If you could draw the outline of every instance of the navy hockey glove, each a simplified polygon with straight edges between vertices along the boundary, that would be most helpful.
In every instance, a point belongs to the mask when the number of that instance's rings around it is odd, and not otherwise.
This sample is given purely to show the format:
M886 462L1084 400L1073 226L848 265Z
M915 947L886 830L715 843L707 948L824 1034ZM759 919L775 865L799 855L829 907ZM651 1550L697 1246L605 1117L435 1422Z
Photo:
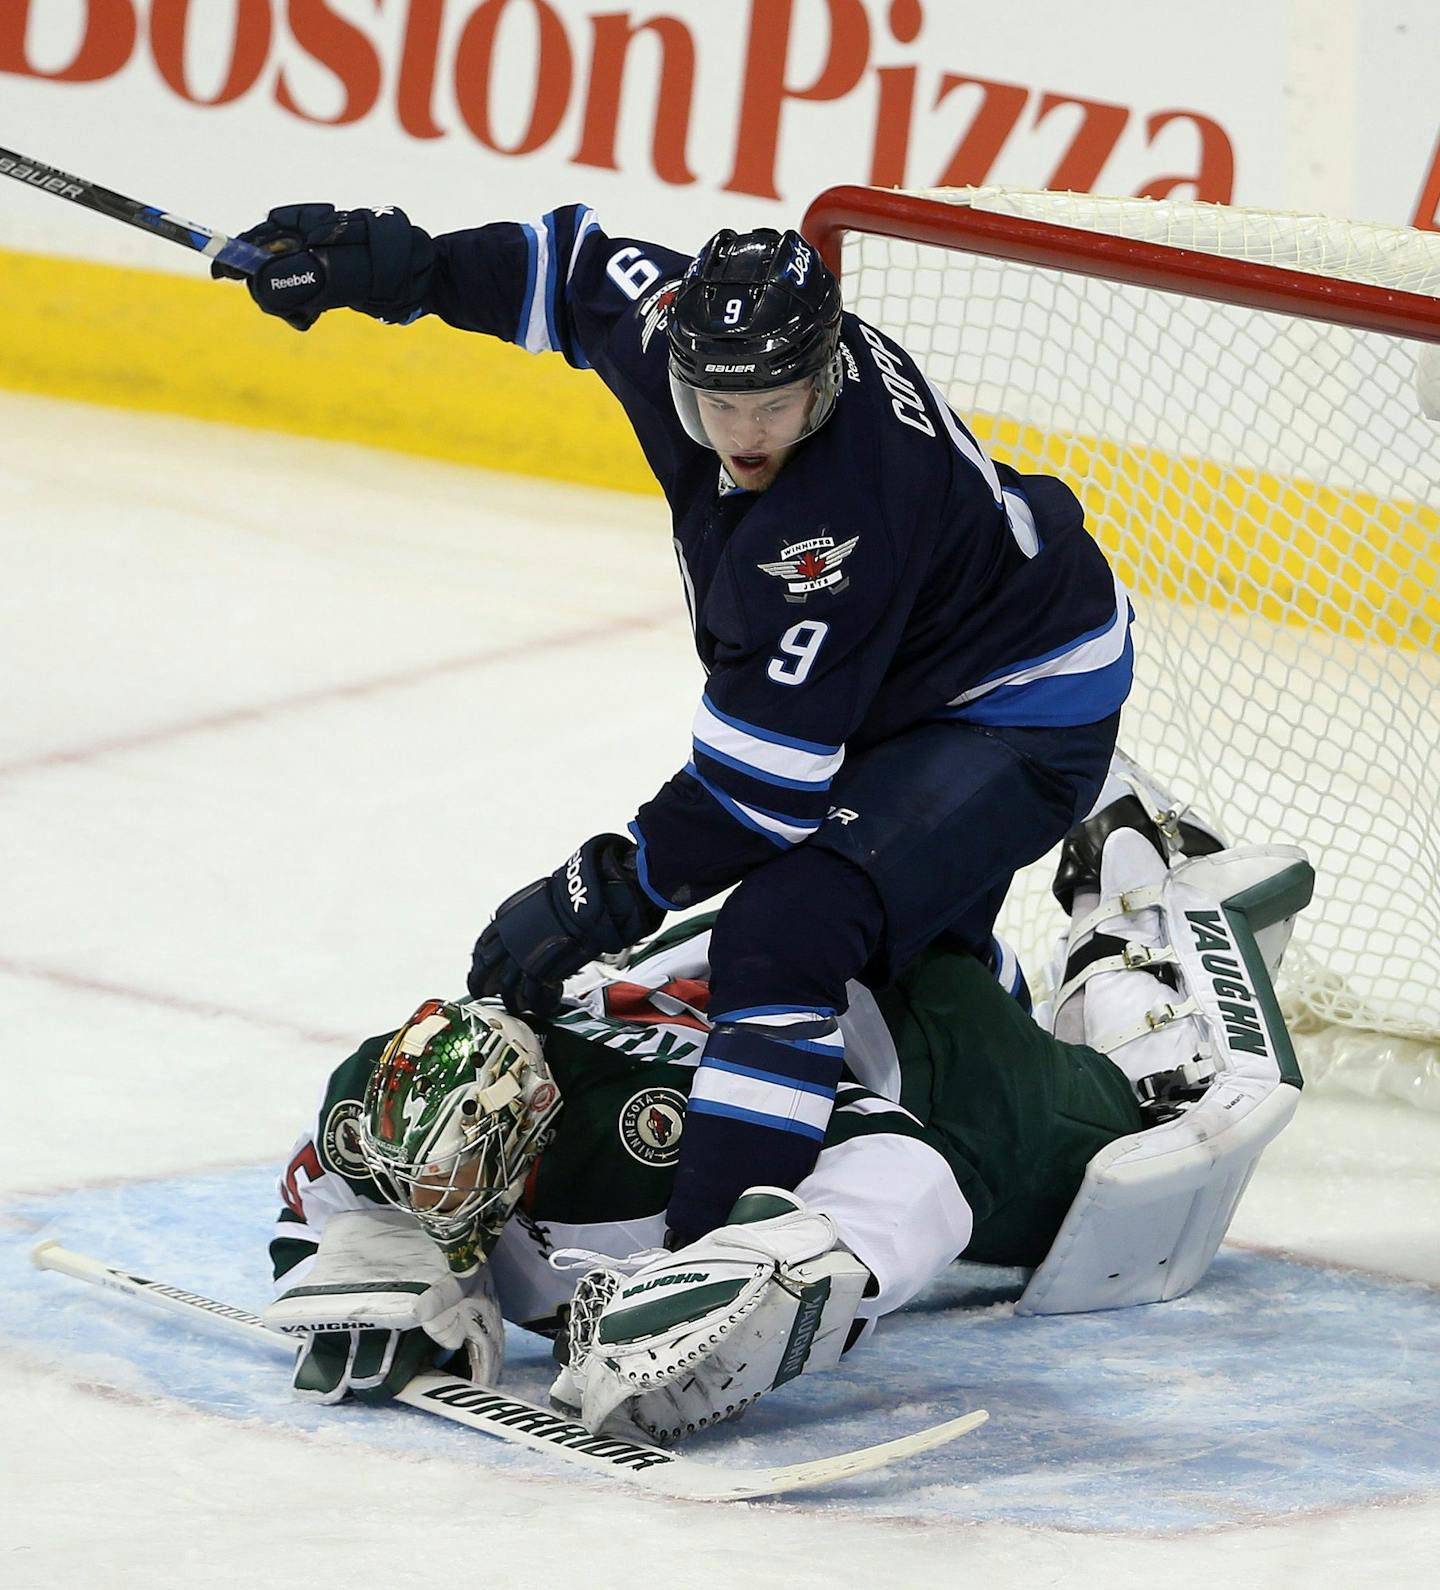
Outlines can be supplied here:
M557 872L522 889L503 902L476 944L468 984L471 997L499 995L511 1013L547 1021L558 1007L561 983L593 958L625 949L658 927L666 913L644 893L638 881L635 844L614 833L591 837Z
M298 331L307 331L324 311L345 306L394 324L409 319L427 292L436 256L430 235L411 224L403 212L390 207L339 212L330 204L305 204L274 208L266 221L239 235L241 239L277 255L251 277L215 260L210 269L214 278L245 279L251 297L264 312L277 316Z

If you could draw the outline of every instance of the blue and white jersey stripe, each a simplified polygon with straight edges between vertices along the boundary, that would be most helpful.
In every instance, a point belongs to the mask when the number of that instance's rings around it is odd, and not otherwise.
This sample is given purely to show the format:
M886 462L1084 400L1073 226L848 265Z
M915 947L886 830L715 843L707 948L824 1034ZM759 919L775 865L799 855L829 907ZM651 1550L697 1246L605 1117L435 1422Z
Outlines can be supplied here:
M737 800L701 773L695 763L691 761L685 769L729 815L743 826L763 835L779 848L788 849L802 842L817 831L823 819L819 816L808 819L795 818Z
M844 746L832 746L784 736L722 713L707 696L703 696L692 729L695 749L713 760L781 788L808 791L827 791L844 760Z
M1004 510L1012 536L1026 557L1033 558L1040 551L1041 541L1033 514L1023 494L1015 489L1003 487L996 467L981 445L953 413L943 392L932 382L927 382L946 430L954 446L981 476L996 505Z
M1036 725L1096 722L1118 709L1128 693L1133 671L1133 649L1129 629L1134 614L1119 578L1114 579L1115 613L1106 623L1039 656L1007 665L950 701L936 716L992 725Z
M528 276L514 341L530 353L566 352L559 329L565 314L565 299L582 243L589 233L599 230L594 211L576 206L569 212L550 212L534 223L519 224L526 243ZM573 340L566 338L579 365L589 367ZM566 247L570 226L561 224L562 214L566 223L574 223L573 237Z
M784 849L800 843L816 831L826 815L830 785L844 761L844 747L788 737L721 712L708 695L703 697L692 725L694 758L686 769L732 818Z
M1022 493L1012 488L1006 488L1002 495L1010 532L1027 559L1036 556L1041 546L1040 535L1029 503Z
M953 444L982 477L996 505L1002 506L1002 488L995 465L976 440L954 415L944 394L932 380L927 382L943 423Z

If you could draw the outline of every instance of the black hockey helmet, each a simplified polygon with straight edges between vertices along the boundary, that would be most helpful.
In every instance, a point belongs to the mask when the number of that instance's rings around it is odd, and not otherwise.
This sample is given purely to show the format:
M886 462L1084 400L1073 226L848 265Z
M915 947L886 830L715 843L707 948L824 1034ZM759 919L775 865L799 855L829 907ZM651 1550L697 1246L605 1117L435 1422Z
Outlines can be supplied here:
M838 282L811 245L792 229L782 233L766 228L744 233L722 230L701 249L679 285L668 319L669 369L677 409L691 436L710 446L696 414L695 392L759 392L811 378L817 386L808 435L829 417L840 383L839 343L841 303Z

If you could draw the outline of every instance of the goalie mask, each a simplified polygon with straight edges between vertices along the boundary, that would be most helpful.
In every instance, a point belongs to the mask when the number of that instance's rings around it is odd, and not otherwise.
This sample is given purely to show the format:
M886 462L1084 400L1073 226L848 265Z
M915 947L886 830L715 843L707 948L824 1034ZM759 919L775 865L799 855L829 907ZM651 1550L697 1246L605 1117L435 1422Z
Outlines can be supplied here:
M386 1200L415 1217L458 1274L472 1271L493 1245L522 1192L526 1176L548 1138L548 1128L560 1106L561 1098L534 1032L521 1021L487 1004L426 1002L390 1040L366 1087L358 1143L366 1165Z
M818 430L832 412L840 384L840 295L837 282L818 254L797 232L760 229L745 234L722 230L704 246L678 285L668 323L670 385L677 412L692 439L723 454L761 446L761 441L729 445L719 429L734 411L770 429L771 446L791 445ZM779 413L761 397L777 399L787 393L793 412Z

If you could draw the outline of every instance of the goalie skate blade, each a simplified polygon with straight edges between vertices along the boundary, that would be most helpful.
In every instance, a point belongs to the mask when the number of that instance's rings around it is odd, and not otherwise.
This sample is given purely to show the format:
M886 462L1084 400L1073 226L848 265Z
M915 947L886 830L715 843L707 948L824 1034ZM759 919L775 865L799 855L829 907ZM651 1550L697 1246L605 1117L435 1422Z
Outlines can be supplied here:
M758 1498L819 1486L873 1470L946 1443L986 1422L984 1409L891 1441L829 1457L775 1468L735 1468L695 1460L657 1446L595 1435L587 1427L552 1410L455 1377L431 1373L415 1377L394 1399L400 1403L595 1472L613 1475L648 1491L678 1499L726 1501ZM45 1240L32 1251L33 1264L145 1302L210 1329L246 1339L254 1345L287 1356L293 1355L293 1340L269 1328L252 1313L187 1290L155 1281Z

